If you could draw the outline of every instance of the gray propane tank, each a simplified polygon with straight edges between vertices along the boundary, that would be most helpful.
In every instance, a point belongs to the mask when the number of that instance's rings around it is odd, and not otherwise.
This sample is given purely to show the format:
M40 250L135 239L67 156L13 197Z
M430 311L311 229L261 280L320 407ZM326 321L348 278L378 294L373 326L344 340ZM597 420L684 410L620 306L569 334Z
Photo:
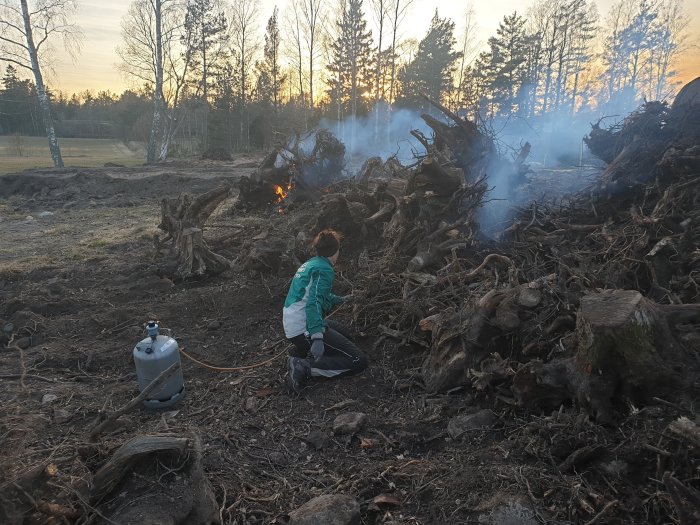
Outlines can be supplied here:
M139 342L133 350L133 354L140 391L144 390L158 375L175 363L180 363L180 357L179 348L176 340L169 336L159 335L159 325L154 321L150 321L146 326L148 337ZM144 401L144 405L149 408L164 408L172 406L185 396L185 389L182 370L178 369L176 373L169 378L161 388L151 393L149 397Z

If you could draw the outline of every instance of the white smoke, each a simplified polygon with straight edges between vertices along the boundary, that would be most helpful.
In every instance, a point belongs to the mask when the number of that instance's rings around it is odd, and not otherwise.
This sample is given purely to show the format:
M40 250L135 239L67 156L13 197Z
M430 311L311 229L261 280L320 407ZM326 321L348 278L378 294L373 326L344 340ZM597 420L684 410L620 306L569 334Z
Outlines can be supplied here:
M526 162L531 170L525 178L514 176L509 164L495 162L487 174L490 191L478 216L482 229L488 234L493 234L509 226L515 213L530 205L533 200L551 202L578 191L591 182L600 169L600 162L591 157L582 139L591 130L591 122L596 122L600 116L591 111L573 116L569 110L528 118L506 117L489 120L486 124L489 133L496 142L501 158L513 160L526 141L533 146ZM346 173L353 177L369 157L378 156L384 161L394 155L403 165L410 165L426 153L424 147L410 134L411 130L418 130L431 140L433 132L422 119L418 111L400 108L388 109L385 104L379 104L368 115L340 120L323 119L318 127L330 129L346 146Z
M389 109L385 104L377 104L372 112L365 116L347 117L340 121L323 119L318 126L329 129L346 145L347 168L350 173L356 171L369 157L378 156L384 161L393 155L403 164L409 164L415 160L417 156L425 155L425 148L410 134L410 130L418 130L429 136L431 130L421 118L419 112L400 108Z

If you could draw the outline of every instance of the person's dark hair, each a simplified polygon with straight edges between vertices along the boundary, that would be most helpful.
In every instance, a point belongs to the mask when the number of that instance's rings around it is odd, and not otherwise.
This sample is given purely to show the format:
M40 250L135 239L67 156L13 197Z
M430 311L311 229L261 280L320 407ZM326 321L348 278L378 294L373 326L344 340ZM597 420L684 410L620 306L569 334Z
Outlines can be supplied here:
M331 257L337 253L339 249L339 242L341 238L340 234L334 230L330 229L326 229L317 234L313 242L313 247L316 249L317 255L325 257Z

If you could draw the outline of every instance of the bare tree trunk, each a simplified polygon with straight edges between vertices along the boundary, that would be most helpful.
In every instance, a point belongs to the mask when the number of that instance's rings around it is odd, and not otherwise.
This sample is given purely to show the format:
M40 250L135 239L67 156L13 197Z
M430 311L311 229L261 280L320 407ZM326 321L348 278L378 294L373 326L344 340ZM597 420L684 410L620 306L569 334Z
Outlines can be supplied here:
M154 0L156 40L155 45L156 75L154 93L154 110L151 130L147 150L147 163L152 164L156 162L157 158L157 145L161 132L164 109L163 86L163 65L162 42L162 19L161 14L162 0Z
M32 70L34 74L39 103L42 111L49 147L53 162L55 167L62 167L64 166L54 127L50 102L45 87L38 59L36 48L33 37L30 14L27 4L27 0L21 0L21 4L27 44L27 48L30 56Z
M392 37L391 56L391 69L390 84L388 106L388 119L391 120L395 93L396 79L396 45L398 26L406 11L411 4L412 0L399 0L392 0L396 3L392 4L394 8L393 17L391 20ZM391 125L387 125L387 143L391 144Z
M374 132L375 140L378 140L379 136L379 115L378 104L382 91L381 87L382 69L382 65L381 61L382 55L383 32L385 13L385 0L375 0L375 9L377 13L379 29L377 55L375 79L376 84L375 91L374 120Z
M298 63L298 68L297 72L299 80L299 88L300 100L303 108L305 98L304 96L303 73L303 56L301 46L301 32L299 15L296 11L296 4L292 4L295 6L295 19L296 31L295 35L297 47Z
M208 67L206 50L206 37L202 36L202 89L204 105L202 143L202 151L208 151L208 120L209 114L208 85ZM206 35L205 27L202 27L202 35Z
M313 85L314 79L314 54L315 48L317 23L319 4L313 0L309 0L308 5L305 3L305 15L308 27L309 63L309 106L312 110L314 106L314 89Z

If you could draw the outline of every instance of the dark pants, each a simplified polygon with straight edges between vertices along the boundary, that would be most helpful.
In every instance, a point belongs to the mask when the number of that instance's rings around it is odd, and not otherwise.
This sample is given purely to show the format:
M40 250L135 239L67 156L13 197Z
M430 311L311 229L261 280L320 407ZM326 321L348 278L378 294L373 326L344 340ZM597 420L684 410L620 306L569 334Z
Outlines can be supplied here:
M343 325L329 320L324 336L324 355L319 361L309 357L308 361L311 367L311 375L315 377L335 377L359 373L367 367L367 359L360 349L351 341L349 333ZM302 334L290 339L294 346L289 350L289 354L294 357L308 358L311 345L310 338Z

